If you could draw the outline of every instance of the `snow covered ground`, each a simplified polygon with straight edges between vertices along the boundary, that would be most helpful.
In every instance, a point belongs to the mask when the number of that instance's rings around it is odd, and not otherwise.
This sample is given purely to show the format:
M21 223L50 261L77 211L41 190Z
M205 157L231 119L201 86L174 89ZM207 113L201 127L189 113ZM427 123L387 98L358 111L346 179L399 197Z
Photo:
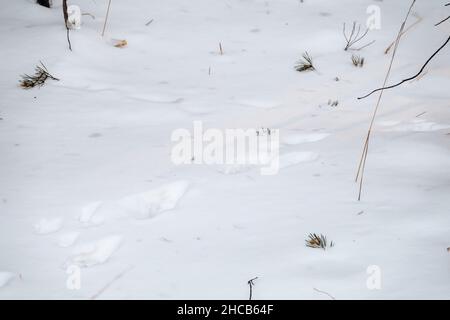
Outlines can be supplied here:
M450 299L450 183L450 48L446 48L430 64L424 77L385 93L370 144L362 201L358 202L354 178L376 96L359 101L355 98L381 85L391 57L383 52L394 39L411 1L406 0L362 1L338 0L216 0L155 0L113 1L105 37L100 37L108 0L69 0L96 18L84 14L81 29L71 31L72 53L68 49L59 0L51 10L38 6L32 0L2 1L0 14L0 71L0 299L20 298L77 299L248 299L248 280L256 276L253 299L330 299L323 291L338 299ZM175 166L171 160L171 133L178 128L191 129L197 119L207 128L271 128L280 130L280 173L263 176L257 167L238 167L228 171L221 166L193 165ZM402 38L390 83L416 73L421 65L448 38L450 22L434 28L434 24L450 13L444 2L419 0L412 11L423 19ZM357 53L365 58L364 68L355 68L351 62L352 52L345 52L342 22L366 22L370 4L381 8L381 29L371 31L365 40L377 42ZM50 80L41 89L23 90L16 85L20 74L31 73L40 59L60 82ZM325 235L336 244L327 251L305 247L306 235L313 232ZM317 72L298 73L293 68L305 50L313 57ZM122 49L112 46L114 39L127 39L128 45ZM79 290L70 285L77 275ZM370 286L374 277L380 288ZM327 102L340 101L334 108ZM418 19L411 15L408 25Z

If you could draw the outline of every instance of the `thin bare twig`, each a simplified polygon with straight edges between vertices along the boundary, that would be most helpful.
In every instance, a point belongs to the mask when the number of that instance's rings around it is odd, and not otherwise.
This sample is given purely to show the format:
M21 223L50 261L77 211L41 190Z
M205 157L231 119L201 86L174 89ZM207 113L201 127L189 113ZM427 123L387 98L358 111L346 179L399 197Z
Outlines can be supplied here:
M94 300L96 299L102 294L115 282L121 278L128 272L135 267L133 266L131 266L129 267L118 274L110 281L104 286L96 293L89 299Z
M374 90L368 94L362 97L357 98L359 99L363 99L378 91L391 89L399 86L404 83L412 80L420 76L424 70L425 68L434 57L450 42L450 35L447 40L440 46L438 50L437 50L429 57L425 63L421 68L418 73L395 84L390 86L387 86L380 88Z
M328 293L324 291L320 290L316 288L313 288L314 290L318 292L326 295L332 299L332 300L336 300L335 297Z
M374 40L370 42L365 45L362 45L364 46L358 48L352 49L350 50L359 51L360 51L365 48L375 43L377 41L375 40Z
M436 24L434 25L437 26L438 26L443 23L449 19L450 19L450 16L448 16L448 17L444 19Z
M437 26L438 26L443 23L449 19L450 19L450 16L448 16L448 17L442 20L436 24L434 25ZM449 3L444 6L449 6L450 4L450 3Z
M417 118L427 113L426 111L422 112L420 114L416 115L416 119Z
M93 14L86 12L81 14L83 15L81 16L86 16L84 15L89 16L94 20L95 20L95 16Z
M254 285L254 281L258 279L258 277L254 277L256 278L253 278L249 280L248 280L247 284L249 285L249 300L252 300L252 289Z

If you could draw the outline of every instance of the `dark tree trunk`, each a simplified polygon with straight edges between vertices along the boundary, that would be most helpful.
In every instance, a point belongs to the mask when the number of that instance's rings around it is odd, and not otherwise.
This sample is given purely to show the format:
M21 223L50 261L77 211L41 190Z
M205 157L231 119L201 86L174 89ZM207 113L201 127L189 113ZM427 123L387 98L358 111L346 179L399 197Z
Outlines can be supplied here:
M68 27L68 15L67 8L68 10L67 4L67 0L63 0L63 14L64 20L66 27L67 29Z
M49 8L50 8L52 3L51 4L51 0L37 0L37 3L42 6Z

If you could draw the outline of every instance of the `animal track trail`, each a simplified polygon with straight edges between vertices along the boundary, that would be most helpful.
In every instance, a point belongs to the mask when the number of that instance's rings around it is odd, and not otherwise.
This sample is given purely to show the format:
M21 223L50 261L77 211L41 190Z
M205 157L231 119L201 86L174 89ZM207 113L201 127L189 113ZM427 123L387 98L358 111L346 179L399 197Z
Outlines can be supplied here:
M83 208L79 220L85 225L92 225L97 226L103 224L106 220L110 220L116 218L123 218L129 217L137 219L144 219L153 218L166 211L174 209L187 191L190 183L184 180L181 180L163 185L145 192L129 195L122 198L116 201L105 202L99 201L89 204Z
M144 219L153 218L160 214L175 208L188 189L190 182L183 180L165 184L161 186L145 192L129 195L115 201L97 201L89 204L82 208L82 212L78 218L83 226L98 227L111 220L124 218L139 219ZM120 247L123 242L123 236L119 234L110 235L91 242L75 245L81 233L75 230L74 232L68 232L60 236L57 245L63 248L73 247L72 252L70 256L63 265L63 268L67 268L72 265L76 265L80 267L92 267L97 265L106 263Z

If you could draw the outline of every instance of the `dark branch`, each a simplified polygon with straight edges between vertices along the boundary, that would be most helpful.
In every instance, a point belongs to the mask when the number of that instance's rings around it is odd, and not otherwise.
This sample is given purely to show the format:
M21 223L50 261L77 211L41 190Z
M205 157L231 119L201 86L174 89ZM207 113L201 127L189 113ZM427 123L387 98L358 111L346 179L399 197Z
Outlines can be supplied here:
M448 16L448 17L444 19L436 24L434 25L437 26L438 26L443 23L449 19L450 19L450 16ZM450 3L446 3L448 4L445 4L445 6L450 6Z
M249 300L252 300L252 289L254 285L254 280L258 279L258 277L254 277L256 278L253 278L249 280L248 280L247 284L249 285Z
M429 58L428 59L417 74L413 76L403 80L400 82L394 85L389 86L380 88L374 90L368 94L362 97L358 97L358 99L363 99L368 97L374 93L383 90L391 89L396 87L399 86L404 83L412 80L416 78L421 75L425 68L434 57L450 42L450 35L449 37L439 49L433 53L433 55Z
M450 19L450 16L448 16L448 17L444 19L436 24L434 25L437 26L438 26L443 23L449 19Z
M63 0L63 13L66 30L67 35L67 39L69 46L70 51L72 51L72 49L70 39L70 32L68 22L67 2L67 0Z
M37 3L42 6L49 8L51 7L51 1L49 0L37 0Z

